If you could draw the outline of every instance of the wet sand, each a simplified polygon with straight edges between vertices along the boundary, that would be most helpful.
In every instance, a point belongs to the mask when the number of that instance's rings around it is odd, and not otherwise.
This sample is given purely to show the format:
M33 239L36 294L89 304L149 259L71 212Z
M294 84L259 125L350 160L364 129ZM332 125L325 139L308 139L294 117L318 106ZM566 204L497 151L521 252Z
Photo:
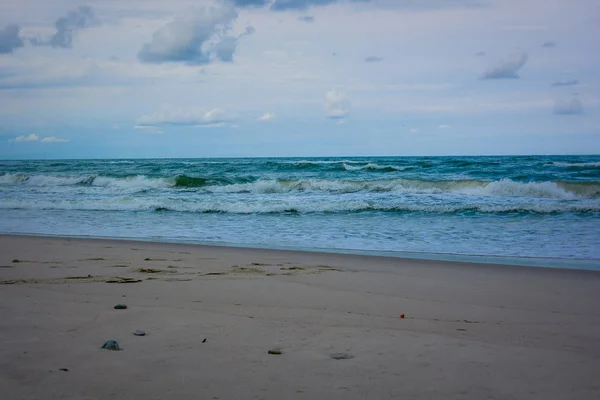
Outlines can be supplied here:
M599 399L600 393L600 272L522 267L350 255L126 241L0 236L0 385L3 399L512 399ZM124 350L111 352L100 348L106 340L116 340ZM135 329L145 330L147 336L133 336ZM114 310L117 303L127 304L127 310ZM281 349L281 355L267 354L273 348ZM349 358L334 360L332 354L343 354Z

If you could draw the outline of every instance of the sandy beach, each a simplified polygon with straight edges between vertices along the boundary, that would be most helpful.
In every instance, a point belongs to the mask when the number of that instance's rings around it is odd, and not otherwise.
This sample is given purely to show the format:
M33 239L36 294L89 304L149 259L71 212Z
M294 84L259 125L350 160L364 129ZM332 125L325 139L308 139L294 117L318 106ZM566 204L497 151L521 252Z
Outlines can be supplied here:
M599 399L600 389L600 272L491 265L350 255L141 242L35 237L0 236L0 385L3 399L506 399ZM123 349L119 352L100 349L106 340L116 340ZM113 309L118 303L128 305L126 310ZM146 331L146 336L132 335L138 329ZM278 347L282 354L267 353ZM331 358L338 353L347 359Z

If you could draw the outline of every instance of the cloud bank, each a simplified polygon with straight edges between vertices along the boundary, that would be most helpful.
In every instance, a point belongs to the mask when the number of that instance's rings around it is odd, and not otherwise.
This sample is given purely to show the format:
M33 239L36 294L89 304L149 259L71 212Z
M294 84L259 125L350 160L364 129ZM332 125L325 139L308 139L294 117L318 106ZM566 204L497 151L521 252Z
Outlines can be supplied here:
M187 127L185 126L208 127L221 126L227 122L233 121L235 118L218 107L208 111L198 110L177 110L167 109L151 114L143 116L139 118L135 127L138 129L153 128L164 126Z
M39 142L44 143L65 143L70 141L67 139L59 138L52 136L41 138L33 133L26 136L24 135L19 136L13 139L10 139L9 142L13 143Z

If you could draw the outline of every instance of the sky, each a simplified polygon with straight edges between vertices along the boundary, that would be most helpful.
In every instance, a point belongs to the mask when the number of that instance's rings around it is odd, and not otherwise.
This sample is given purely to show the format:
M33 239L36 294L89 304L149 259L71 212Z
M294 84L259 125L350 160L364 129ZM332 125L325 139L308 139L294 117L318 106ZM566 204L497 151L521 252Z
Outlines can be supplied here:
M600 37L600 6L593 0L90 0L24 0L0 2L0 159L75 158L321 156L400 155L600 154L600 55L596 38Z

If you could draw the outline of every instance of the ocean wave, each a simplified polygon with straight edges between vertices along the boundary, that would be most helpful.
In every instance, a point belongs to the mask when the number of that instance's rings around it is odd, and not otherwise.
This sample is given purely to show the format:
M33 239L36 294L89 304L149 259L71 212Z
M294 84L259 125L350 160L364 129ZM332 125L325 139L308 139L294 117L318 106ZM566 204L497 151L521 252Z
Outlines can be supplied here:
M28 175L18 173L0 175L0 185L27 185L39 187L50 187L59 186L98 187L128 192L143 191L157 189L190 189L207 193L240 193L269 194L303 192L322 192L336 194L360 192L406 194L454 194L472 196L518 197L558 199L564 200L595 199L600 198L600 181L586 182L554 181L526 182L503 179L494 181L478 180L442 180L438 181L400 178L375 180L283 179L253 179L240 177L233 181L225 178L208 178L179 175L171 177L151 177L140 175L125 177L114 177L87 175L78 176Z
M563 181L549 182L518 182L507 179L496 181L466 180L452 181L435 181L400 179L369 181L330 180L308 179L304 180L260 180L248 183L217 186L205 186L204 190L215 193L261 193L318 192L344 193L365 192L388 192L402 194L441 194L445 193L479 196L525 197L558 199L571 200L600 198L600 183L592 182L567 182Z
M415 166L380 165L376 163L362 160L346 160L304 160L279 162L271 161L266 164L268 164L279 170L309 170L344 171L376 171L381 172L402 171L411 168L415 168Z
M141 175L120 178L114 177L87 175L78 176L28 175L18 173L16 174L5 174L0 176L0 184L21 184L31 186L43 187L64 186L87 186L108 187L124 189L141 189L164 188L172 187L176 185L176 178L152 178Z
M291 161L275 162L278 164L282 164L303 165L321 165L340 164L344 163L348 164L357 163L365 163L365 161L344 159L342 160L297 160Z
M579 163L559 162L553 162L549 164L544 164L547 166L568 167L577 167L584 168L589 167L596 168L600 168L600 162L585 162Z
M351 171L371 170L388 172L397 171L403 171L413 167L403 166L384 165L380 165L373 163L369 163L365 165L359 166L355 166L344 163L343 162L342 166L344 170Z
M420 203L359 200L341 200L333 201L326 199L319 201L304 201L298 198L281 201L225 201L203 200L194 201L160 198L156 199L125 197L114 197L101 200L83 199L43 200L29 202L21 200L0 200L0 210L68 210L91 211L140 211L241 214L271 214L294 213L308 214L321 213L356 213L373 212L396 213L427 213L446 214L469 213L500 214L520 213L525 214L590 213L595 214L600 213L600 203L547 202L543 203L522 203L500 204L472 203L453 204L447 203L424 204Z

